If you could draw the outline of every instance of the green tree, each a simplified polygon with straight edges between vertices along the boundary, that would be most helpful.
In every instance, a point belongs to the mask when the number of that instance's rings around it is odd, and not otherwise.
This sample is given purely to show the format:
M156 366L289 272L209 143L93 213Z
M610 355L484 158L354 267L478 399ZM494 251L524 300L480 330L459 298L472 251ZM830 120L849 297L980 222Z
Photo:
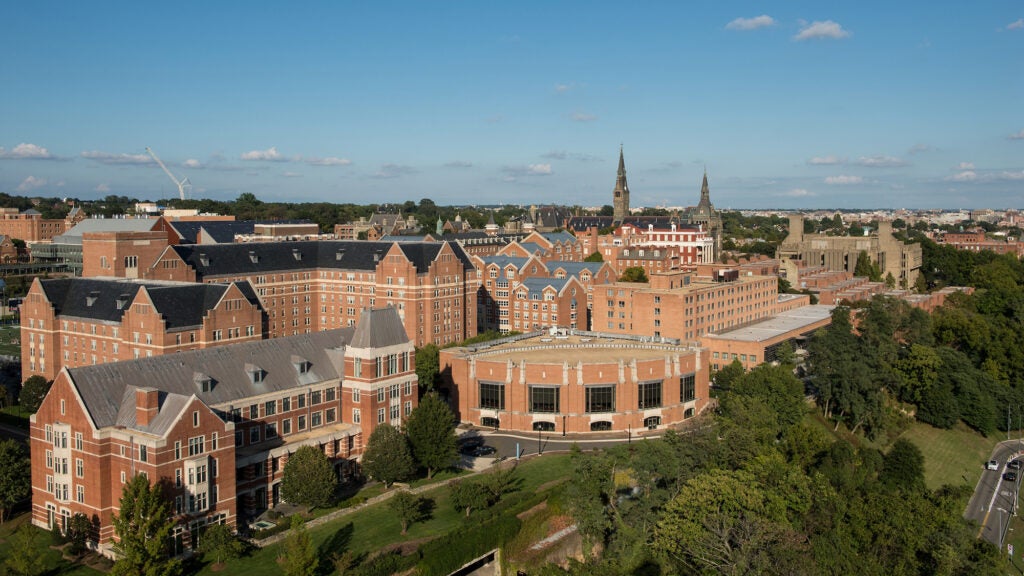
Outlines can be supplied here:
M866 251L861 251L858 255L854 271L855 276L867 277L872 281L876 282L881 281L881 274L878 266L871 261Z
M209 526L204 530L199 539L199 547L200 551L211 556L216 564L221 564L226 560L239 557L244 550L244 545L232 532L229 526L225 524L215 524Z
M720 370L714 373L713 378L714 386L719 389L726 390L730 388L736 380L745 374L745 370L738 358L726 365Z
M585 262L603 262L603 257L599 251L595 251L584 259Z
M405 426L413 456L427 471L427 478L431 479L434 471L450 467L457 460L457 440L454 430L454 416L446 403L435 393L427 393L408 417Z
M388 508L397 514L401 525L401 534L405 535L410 525L425 518L423 498L417 496L406 490L400 490L392 496L388 503Z
M468 481L464 480L456 480L449 485L450 495L450 501L455 510L460 512L464 512L467 519L473 510L478 510L486 508L490 506L490 493L488 489L479 482Z
M86 515L82 513L75 513L68 522L68 539L71 545L69 552L73 555L79 555L85 551L92 531L92 524Z
M734 381L730 391L734 395L742 395L755 397L760 399L776 413L779 423L784 429L800 423L806 412L803 383L794 375L790 367L783 365L774 366L767 364L762 364ZM728 396L723 399L723 404L729 400Z
M32 413L37 411L50 388L52 381L48 381L40 375L33 375L26 380L23 385L19 397L19 404L26 410Z
M611 508L614 504L615 489L611 463L606 457L582 453L574 443L571 453L573 472L565 493L569 511L575 520L584 539L591 544L603 544L612 527Z
M641 267L638 266L634 267L629 267L625 269L619 279L622 282L628 282L647 283L649 280L644 269Z
M906 491L921 491L925 489L924 466L924 457L918 447L908 440L901 438L894 442L889 452L885 457L883 468L878 479L881 483L891 488Z
M301 446L288 459L284 468L281 489L281 495L287 502L314 507L325 507L331 504L337 484L337 477L330 462L321 450L312 446Z
M29 497L31 493L31 464L25 449L22 444L12 439L0 440L0 524L5 520L7 510L17 503Z
M10 540L10 550L5 563L8 573L12 576L38 576L44 573L44 556L39 553L40 541L43 533L29 523L25 523L16 530Z
M439 350L437 346L431 342L415 350L415 359L416 371L420 388L429 391L434 389L439 372Z
M363 467L365 472L373 478L383 483L386 489L391 483L407 479L413 475L416 468L406 437L398 430L387 423L379 424L370 437L363 455Z
M796 355L790 340L786 340L779 344L775 351L776 360L780 365L794 367L797 361Z
M282 566L285 576L315 576L319 563L316 549L305 527L305 523L299 514L291 515L290 524L290 530L283 544L283 559Z
M171 557L169 544L173 524L167 503L164 499L159 485L152 486L144 475L135 475L124 488L119 507L119 513L113 517L114 530L119 541L113 547L118 556L111 572L114 576L175 576L181 573L180 561Z

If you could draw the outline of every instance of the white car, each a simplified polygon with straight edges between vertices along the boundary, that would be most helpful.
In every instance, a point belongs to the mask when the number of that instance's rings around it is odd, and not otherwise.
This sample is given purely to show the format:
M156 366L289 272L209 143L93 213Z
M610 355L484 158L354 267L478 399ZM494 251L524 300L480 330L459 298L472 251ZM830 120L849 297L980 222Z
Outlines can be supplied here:
M987 462L986 466L987 470L998 470L999 468L999 463L995 460L991 460Z

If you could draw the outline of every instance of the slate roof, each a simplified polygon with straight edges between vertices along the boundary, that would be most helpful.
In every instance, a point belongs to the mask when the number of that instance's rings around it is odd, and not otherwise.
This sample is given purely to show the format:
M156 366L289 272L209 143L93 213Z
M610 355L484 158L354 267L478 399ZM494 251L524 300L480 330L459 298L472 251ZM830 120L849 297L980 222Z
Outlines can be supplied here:
M146 288L155 308L163 317L169 330L201 325L206 312L215 306L227 291L230 284L207 284L156 282L84 278L64 278L41 281L41 286L48 300L53 304L56 315L70 316L101 321L120 322L123 315L140 290ZM250 303L260 307L259 299L248 282L236 282L235 284ZM126 301L120 309L117 305L117 299L122 295L127 295Z
M153 230L159 220L142 218L127 219L115 218L108 219L104 218L89 218L81 221L61 235L57 236L53 239L54 243L73 244L81 244L83 234L89 232L143 232Z
M522 281L521 285L526 287L531 293L539 293L549 286L554 288L559 294L570 280L570 276L564 278L527 278Z
M359 320L351 339L350 346L357 348L383 348L389 346L407 343L409 339L402 321L394 308L388 307L386 308L364 310L360 316Z
M600 271L604 264L603 262L578 262L560 261L558 262L553 262L548 265L551 270L554 271L560 268L564 270L569 275L578 277L584 270L590 271L593 276Z
M236 234L250 235L254 233L255 221L168 221L168 225L181 237L181 243L196 244L200 230L203 230L218 243L233 243Z
M574 243L578 239L573 235L565 231L561 232L554 232L540 233L541 236L553 243Z
M162 433L193 394L208 405L226 408L253 396L289 390L316 383L341 379L343 374L336 350L344 346L354 332L354 327L224 346L121 362L67 369L88 411L97 427L121 425L157 433ZM135 423L134 390L142 385L160 390L160 412L149 427L140 427ZM264 374L262 381L254 384L246 368L258 367ZM293 363L293 356L304 359L308 364L308 371L301 375ZM208 392L203 392L198 380L201 376L210 379L212 386Z
M525 257L517 257L501 255L490 255L479 257L485 267L496 263L502 270L510 264L514 265L520 271L529 259Z
M418 273L425 273L446 242L423 242L319 241L300 241L296 242L270 242L205 245L179 245L170 247L196 271L199 280L207 276L236 275L243 276L285 270L297 270L318 268L374 271L379 263L374 257L383 258L395 244L413 264ZM467 270L473 268L470 258L457 243L447 242Z

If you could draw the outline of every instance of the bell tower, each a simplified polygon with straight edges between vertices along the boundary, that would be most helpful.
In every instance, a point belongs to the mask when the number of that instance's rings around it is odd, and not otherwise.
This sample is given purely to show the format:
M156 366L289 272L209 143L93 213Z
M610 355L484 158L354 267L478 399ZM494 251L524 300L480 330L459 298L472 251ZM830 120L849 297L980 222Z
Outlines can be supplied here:
M616 223L621 223L630 214L629 191L626 176L622 146L620 144L620 155L617 175L615 187L613 193L613 218Z

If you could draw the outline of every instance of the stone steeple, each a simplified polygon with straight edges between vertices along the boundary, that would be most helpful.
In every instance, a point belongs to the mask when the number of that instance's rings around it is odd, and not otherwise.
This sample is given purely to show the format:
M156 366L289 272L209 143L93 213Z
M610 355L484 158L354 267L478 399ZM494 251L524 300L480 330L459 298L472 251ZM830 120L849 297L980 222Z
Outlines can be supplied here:
M617 175L615 187L613 193L613 218L615 222L621 222L630 214L629 201L629 190L627 182L623 151L621 144L620 146L620 155Z
M707 173L705 169L704 173L702 185L701 187L700 200L698 204L698 209L704 209L704 211L710 213L713 209L710 199Z

